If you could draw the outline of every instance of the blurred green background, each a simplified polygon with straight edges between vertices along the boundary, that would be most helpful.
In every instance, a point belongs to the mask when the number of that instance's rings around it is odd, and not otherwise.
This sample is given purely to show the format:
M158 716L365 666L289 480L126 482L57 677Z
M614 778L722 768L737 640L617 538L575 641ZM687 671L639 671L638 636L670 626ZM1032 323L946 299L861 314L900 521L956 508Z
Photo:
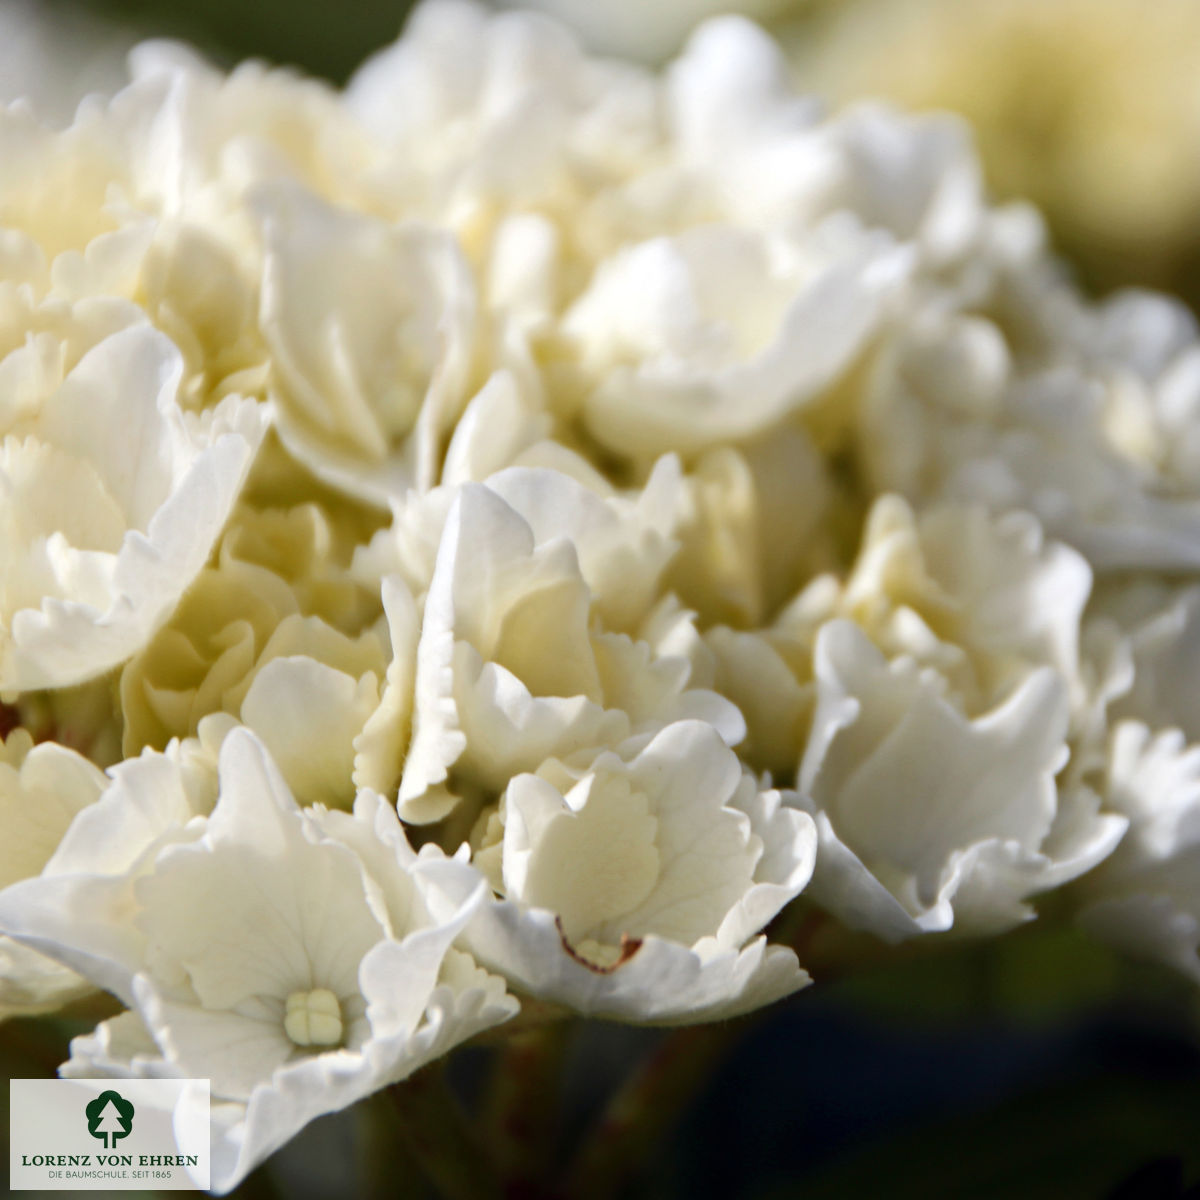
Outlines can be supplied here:
M90 0L82 6L91 12L154 35L185 38L203 47L213 56L228 63L247 57L262 57L277 63L294 65L341 83L367 54L397 37L411 4L406 0L347 0L341 3L324 0ZM50 0L54 7L67 11L72 0Z

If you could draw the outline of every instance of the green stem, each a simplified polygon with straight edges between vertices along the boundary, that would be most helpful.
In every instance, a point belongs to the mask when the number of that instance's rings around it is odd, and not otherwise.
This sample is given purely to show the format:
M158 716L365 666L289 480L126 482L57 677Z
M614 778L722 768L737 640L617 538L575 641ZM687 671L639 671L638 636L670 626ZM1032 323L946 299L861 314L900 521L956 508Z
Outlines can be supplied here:
M500 1200L501 1195L496 1176L483 1145L469 1125L465 1112L446 1081L443 1064L439 1062L425 1068L408 1080L387 1089L399 1121L395 1129L406 1150L445 1200Z
M686 1105L715 1066L748 1027L744 1020L682 1028L667 1035L616 1092L606 1109L581 1146L567 1172L561 1195L568 1200L612 1200L636 1175L657 1145L668 1135L684 1113Z

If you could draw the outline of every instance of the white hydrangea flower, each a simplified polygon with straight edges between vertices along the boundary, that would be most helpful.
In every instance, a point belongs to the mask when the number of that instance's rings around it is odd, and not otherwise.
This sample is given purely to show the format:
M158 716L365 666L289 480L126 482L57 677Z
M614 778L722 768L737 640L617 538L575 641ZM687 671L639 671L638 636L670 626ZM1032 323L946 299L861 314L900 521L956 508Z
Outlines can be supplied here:
M974 717L963 714L938 673L903 656L889 663L859 628L849 621L835 620L820 628L814 651L816 709L800 772L801 803L815 814L821 841L812 895L848 923L892 940L953 927L970 932L994 932L1031 917L1027 897L1082 875L1112 852L1127 826L1123 817L1099 813L1096 797L1079 790L1059 792L1054 779L1068 759L1069 704L1065 682L1050 667L1035 668L994 707Z
M0 102L11 103L20 100L30 104L42 119L67 124L85 95L113 93L126 81L125 57L134 40L133 31L94 16L83 9L54 13L36 0L6 0L0 8Z
M211 1079L214 1099L213 1185L225 1192L309 1121L405 1077L450 1046L512 1015L517 1006L501 985L450 948L486 888L465 864L411 851L393 811L379 796L363 792L352 814L299 809L260 742L248 731L237 729L224 738L219 759L219 795L212 813L160 833L123 875L62 874L43 891L29 885L0 901L0 924L86 969L129 1004L145 1028L140 1049L153 1057L115 1060L132 1029L129 1016L78 1046L67 1074L110 1069ZM105 797L130 808L163 814L161 775L171 760L153 757L128 763L119 780L124 795ZM458 906L434 920L422 898L427 887L454 890L464 878L470 885ZM86 896L94 903L62 912L61 903ZM112 927L122 902L132 905Z
M454 239L446 232L413 224L397 226L328 206L296 186L278 186L258 192L254 204L262 225L265 248L260 322L272 354L280 434L288 448L325 481L371 503L383 504L414 486L431 487L443 435L462 410L472 360L476 301L473 280Z
M1175 728L1154 734L1143 722L1122 721L1113 730L1108 768L1102 786L1106 804L1129 819L1129 833L1111 858L1079 884L1078 893L1084 905L1079 919L1085 929L1132 956L1166 963L1200 983L1200 749Z
M453 809L458 799L450 780L498 795L513 775L536 769L546 758L607 746L690 715L710 721L733 744L745 730L736 708L712 692L690 687L688 660L656 653L638 634L658 597L659 579L675 547L671 538L678 465L666 458L637 499L603 498L555 471L514 469L460 489L449 510L425 604L416 664L413 733L399 790L400 813L406 820L435 821Z
M170 743L165 753L150 751L112 767L97 798L77 813L37 878L12 884L0 896L0 907L19 931L22 943L45 951L49 956L110 991L127 992L128 972L118 965L137 953L138 939L127 918L133 909L136 880L152 865L155 855L165 846L193 836L192 818L209 814L217 796L217 752L235 722L220 714L205 718L198 737ZM91 944L80 943L75 929L83 913L89 916Z
M759 932L809 882L817 841L812 819L787 805L779 792L761 790L711 725L682 720L620 751L544 762L535 773L518 775L508 785L497 811L490 815L477 860L503 899L482 908L467 929L467 944L484 963L503 973L518 990L587 1015L645 1023L678 1024L735 1015L778 999L809 982L790 949L768 945Z
M632 246L601 264L590 286L563 318L563 332L579 345L584 368L596 381L583 406L587 428L604 446L631 456L653 456L672 450L686 453L761 433L807 403L847 369L879 325L904 276L907 259L888 239L821 228L806 243L723 226L702 226L685 233Z
M1110 701L1109 712L1114 719L1134 719L1154 730L1180 729L1191 744L1200 740L1200 588L1193 584L1169 584L1158 578L1141 575L1102 592L1090 611L1093 623L1114 626L1133 669L1127 687Z
M0 198L0 221L7 250L0 275L17 289L7 303L74 304L77 323L83 301L93 324L97 313L128 313L121 324L147 318L173 341L183 360L179 399L189 410L214 406L229 395L259 395L266 372L265 351L253 321L257 289L257 256L226 196L219 201L194 179L189 189L172 169L174 154L154 154L145 131L156 129L164 142L171 143L170 119L178 114L171 88L157 80L125 89L107 104L85 104L72 124L59 132L41 126L19 107L0 111L0 139L13 163L19 163ZM33 320L45 327L46 309Z
M192 411L212 406L228 395L266 397L269 372L268 351L256 318L258 291L257 262L240 238L231 237L227 222L173 220L161 220L130 276L132 294L157 327L170 337L185 359L180 401Z
M0 889L40 874L53 856L76 815L98 799L107 782L103 774L79 754L61 745L46 742L36 746L25 729L14 729L0 743L0 816L5 832L0 865ZM0 1020L13 1015L52 1010L89 990L90 985L75 972L8 938L0 938Z
M1020 507L1034 512L1050 532L1083 552L1097 570L1191 570L1199 563L1200 497L1194 485L1200 390L1200 350L1193 322L1181 307L1159 298L1126 294L1094 310L1047 271L1039 236L1012 220L1005 229L997 216L993 248L980 258L978 274L994 276L986 288L918 305L877 359L857 417L859 439L872 487L897 490L922 503L939 498L985 503L997 511Z
M130 160L130 145L120 116L137 106L136 101L123 106L113 105L121 113L109 121L97 106L83 105L73 122L60 132L46 126L23 104L0 105L0 144L10 168L0 186L0 224L4 229L4 280L30 285L40 299L52 284L51 270L59 274L80 266L79 257L91 243L95 256L123 258L124 229L142 224L128 209L104 204L110 189L137 190L132 180L138 165ZM134 216L128 224L122 217Z
M859 104L828 118L820 101L797 93L789 65L777 44L761 28L739 17L722 17L701 24L665 75L664 94L673 147L693 189L699 188L705 200L676 198L686 210L703 212L706 202L725 218L756 228L802 229L829 215L886 231L909 244L913 259L938 271L960 265L976 253L987 219L980 166L963 122L945 115L912 116L872 104Z
M944 505L917 515L898 497L882 497L871 508L857 562L844 581L830 575L813 580L765 632L712 629L705 638L716 657L715 685L741 706L748 720L747 760L789 782L798 769L799 803L815 814L823 842L811 894L845 921L893 939L952 927L978 933L1006 927L1032 915L1024 898L1080 874L1111 851L1123 827L1122 819L1098 814L1099 800L1075 779L1057 778L1074 746L1094 755L1108 698L1081 654L1081 621L1092 577L1084 558L1062 544L1046 540L1036 519L1020 512L993 517L980 507Z
M241 719L267 743L294 791L306 801L340 804L353 797L354 740L379 703L379 690L388 662L385 639L372 630L356 638L348 637L314 616L301 616L286 585L264 569L244 563L202 573L169 623L121 673L126 753L133 755L146 746L163 748L171 737L194 733L204 716L221 710Z
M128 1011L73 1044L67 1075L202 1075L213 1079L214 1185L225 1191L310 1120L396 1081L517 1009L504 984L559 1011L658 1025L729 1018L807 984L798 956L763 931L801 891L843 922L893 941L925 933L993 934L1033 916L1032 897L1072 881L1092 928L1200 976L1196 675L1200 667L1200 337L1181 308L1145 295L1088 303L1052 263L1036 213L990 207L962 124L862 105L831 116L792 88L782 56L758 28L734 17L705 24L665 74L592 58L545 17L435 0L340 93L254 64L224 75L179 46L142 46L128 87L53 131L20 106L0 110L0 723L0 800L13 831L0 884L0 1014L46 1007L90 984L115 992ZM427 825L414 853L399 822Z
M1197 587L1143 574L1123 578L1101 592L1091 614L1097 638L1109 644L1125 668L1106 698L1107 717L1112 729L1086 778L1111 809L1128 817L1131 829L1115 854L1075 890L1082 906L1081 922L1087 930L1133 956L1161 961L1200 981L1200 855L1200 728L1196 716L1197 687L1195 673L1200 596Z
M595 6L576 0L532 0L520 7L536 8L546 12L578 31L588 46L596 51L649 61L659 60L676 49L692 26L718 13L739 12L758 18L765 18L797 6L796 0L673 0L647 5L631 0L611 0L603 6Z
M128 58L133 85L117 96L113 108L132 107L137 121L130 141L143 156L142 187L155 212L194 221L210 232L219 232L255 263L249 216L240 206L258 186L282 181L299 182L317 196L333 202L360 202L370 191L364 180L377 151L334 88L326 82L250 59L226 74L185 44L152 39L136 47Z
M667 573L668 586L708 625L723 621L738 628L756 628L781 608L818 565L824 565L832 554L830 528L835 496L829 468L802 429L784 426L741 446L719 445L701 454L684 476L682 510L676 536L682 544Z
M837 102L858 95L889 96L913 110L947 109L962 113L976 129L992 185L1005 194L1024 196L1046 209L1061 245L1069 249L1095 287L1136 272L1161 284L1179 278L1194 238L1192 214L1200 201L1200 168L1189 151L1200 134L1200 115L1190 101L1191 51L1200 35L1195 6L1187 0L1168 0L1155 6L1153 21L1134 0L1066 0L1048 7L1037 0L982 0L968 5L945 0L878 0L874 3L842 4L825 19L780 32L805 85Z
M880 105L856 104L830 123L839 161L839 182L830 207L844 206L859 215L866 225L880 227L914 246L919 262L929 271L962 272L985 239L988 214L984 198L982 172L965 123L949 114L908 115Z
M559 444L548 438L554 426L550 414L532 401L512 371L502 370L495 373L466 406L448 444L440 478L442 486L453 487L466 482L479 482L509 466L535 465L524 461L526 454L540 447L558 448Z
M1078 689L1080 624L1092 585L1091 569L1084 558L1065 544L1046 539L1038 521L1028 513L1014 512L993 516L980 506L942 505L925 510L918 519L909 505L895 496L878 498L868 517L861 551L840 598L839 611L856 619L889 654L909 653L919 660L928 653L953 679L968 708L996 697L1035 665L1052 666L1071 689ZM960 648L966 658L959 670L945 657L945 643Z
M598 181L626 179L647 162L660 137L654 77L627 64L587 58L564 27L530 12L497 14L477 4L448 0L419 6L400 41L369 58L349 82L345 95L348 108L388 152L387 164L374 174L381 198L395 197L399 215L437 221L454 229L472 262L481 263L487 258L498 221L510 213L544 211L574 226Z
M122 662L146 643L202 567L239 493L264 428L264 416L256 404L230 397L205 415L184 414L175 400L183 365L173 344L145 324L131 323L87 345L98 313L112 312L101 303L66 313L43 305L25 340L0 360L7 402L0 411L0 552L4 565L0 604L0 692L77 684Z
M135 755L145 746L163 749L171 738L193 735L207 714L226 712L254 730L267 746L295 795L303 801L347 807L353 803L357 740L380 705L380 690L389 666L389 635L376 597L370 598L350 581L329 548L330 524L316 509L303 507L274 513L240 512L222 541L216 566L204 568L165 626L123 669L119 680L126 755Z
M1068 692L1073 723L1082 727L1095 700L1080 656L1081 620L1093 580L1087 562L1068 546L1046 539L1036 518L1020 511L993 516L981 506L943 504L917 514L903 499L889 494L876 500L867 516L857 559L844 579L830 573L814 579L781 611L770 628L746 633L718 626L704 635L716 658L716 686L744 709L748 723L747 760L791 781L803 746L814 699L812 653L820 626L837 616L852 619L889 658L905 656L938 672L966 715L975 716L993 706L1036 667L1050 667L1059 674Z
M375 149L331 86L249 62L226 76L184 46L154 41L137 47L130 56L131 83L110 98L92 97L62 131L45 127L18 106L0 112L0 140L13 170L0 187L0 221L9 239L19 239L29 281L38 293L69 299L121 296L133 302L177 344L185 359L182 393L190 407L209 406L229 394L261 394L270 363L258 319L262 249L247 199L263 187L302 183L318 197L347 201Z
M738 748L743 760L757 770L765 771L782 784L793 784L815 707L815 690L812 679L812 641L816 628L806 619L794 629L789 620L795 616L796 605L792 605L772 628L745 632L720 625L704 633L705 648L713 655L712 686L736 704L746 720L747 736ZM828 608L822 607L818 621L829 616ZM822 597L831 606L835 597Z

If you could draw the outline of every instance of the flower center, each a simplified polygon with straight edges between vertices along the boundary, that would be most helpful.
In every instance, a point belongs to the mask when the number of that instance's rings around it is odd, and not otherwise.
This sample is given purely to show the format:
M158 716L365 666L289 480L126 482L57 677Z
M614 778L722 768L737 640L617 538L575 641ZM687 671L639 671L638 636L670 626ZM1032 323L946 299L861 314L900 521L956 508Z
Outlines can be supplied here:
M318 988L308 991L294 991L287 997L284 1024L285 1033L296 1046L333 1046L341 1043L343 1035L343 1025L339 1001L334 993L324 988Z

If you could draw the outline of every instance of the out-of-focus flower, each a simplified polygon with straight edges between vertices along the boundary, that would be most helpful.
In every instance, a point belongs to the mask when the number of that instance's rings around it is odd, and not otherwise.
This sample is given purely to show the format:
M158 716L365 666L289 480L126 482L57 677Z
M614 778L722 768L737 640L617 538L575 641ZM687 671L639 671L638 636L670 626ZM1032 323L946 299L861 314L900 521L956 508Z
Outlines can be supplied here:
M480 268L491 259L493 237L507 215L543 215L574 250L585 242L594 193L629 179L651 163L661 135L654 76L629 64L588 58L563 26L532 13L490 13L479 4L448 0L419 7L410 19L404 38L368 59L346 86L346 106L386 152L367 177L376 193L374 204L390 207L397 215L433 221L454 230L467 259ZM535 276L550 245L528 262Z
M827 6L816 21L797 22L786 37L803 86L842 101L868 96L886 97L912 109L950 109L965 115L977 133L989 180L1002 196L1027 198L1045 212L1060 244L1098 285L1167 286L1196 297L1189 280L1200 248L1200 166L1193 149L1200 137L1200 92L1194 67L1200 44L1200 14L1189 0L1164 0L1149 9L1133 0L969 0L860 0Z
M1107 774L1099 784L1108 804L1129 818L1130 832L1112 857L1079 885L1077 893L1083 904L1080 920L1085 929L1134 957L1164 962L1200 983L1200 749L1175 728L1154 735L1142 722L1124 721L1113 732Z
M632 0L611 0L603 4L592 4L582 0L526 0L518 5L514 0L500 0L508 6L541 10L571 26L591 50L650 62L663 60L678 49L691 29L706 19L725 13L740 13L759 20L765 20L804 7L807 0L663 0L650 4Z
M1100 595L1090 611L1091 621L1119 629L1132 673L1119 694L1108 705L1113 718L1144 722L1152 730L1177 729L1192 743L1200 742L1200 591L1195 584L1172 583L1144 576L1114 584Z
M1051 268L1035 214L1017 209L994 213L983 234L977 260L958 288L931 303L918 302L875 358L855 415L855 447L873 488L898 490L922 505L936 499L986 503L996 512L1023 507L1035 513L1050 533L1082 551L1097 570L1193 570L1200 562L1200 493L1196 486L1195 414L1200 404L1200 366L1193 320L1181 304L1145 293L1120 293L1098 307L1089 305Z
M2 0L0 7L0 104L21 101L30 104L41 118L62 126L70 122L81 100L88 95L112 95L128 81L125 57L137 39L132 31L103 20L77 5L50 5L41 0Z
M1110 731L1104 756L1092 764L1086 779L1108 806L1129 819L1130 831L1114 855L1076 888L1084 928L1134 956L1159 960L1200 981L1200 724L1197 720L1200 690L1197 673L1198 592L1194 583L1176 583L1144 574L1116 581L1102 592L1089 612L1092 624L1123 658L1124 670L1106 703Z

